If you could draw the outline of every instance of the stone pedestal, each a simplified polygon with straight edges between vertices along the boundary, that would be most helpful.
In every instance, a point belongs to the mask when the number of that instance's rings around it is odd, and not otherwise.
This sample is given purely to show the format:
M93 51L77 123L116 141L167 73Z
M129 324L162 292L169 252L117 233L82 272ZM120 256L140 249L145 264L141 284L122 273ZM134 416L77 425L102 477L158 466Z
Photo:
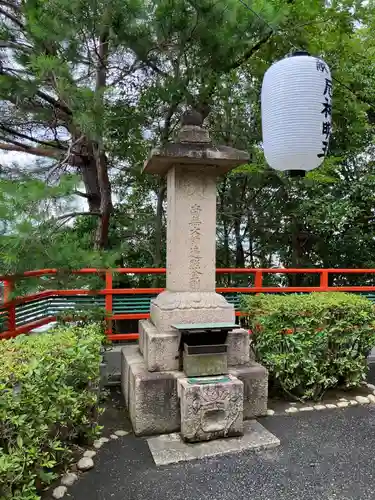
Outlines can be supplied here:
M181 435L184 440L190 442L206 441L223 437L238 436L243 435L243 383L235 377L230 375L221 377L212 377L212 382L207 382L207 377L198 379L179 378L177 382L178 394L180 399L181 415Z
M122 375L121 379L122 391L134 430L137 435L153 435L180 431L181 425L180 403L177 391L177 381L181 378L187 378L182 371L149 372L146 367L143 356L140 354L138 346L127 346L122 349L121 355L122 361ZM243 383L244 398L243 403L243 416L244 420L266 415L267 408L268 371L259 364L254 362L248 362L247 364L230 367L228 372Z

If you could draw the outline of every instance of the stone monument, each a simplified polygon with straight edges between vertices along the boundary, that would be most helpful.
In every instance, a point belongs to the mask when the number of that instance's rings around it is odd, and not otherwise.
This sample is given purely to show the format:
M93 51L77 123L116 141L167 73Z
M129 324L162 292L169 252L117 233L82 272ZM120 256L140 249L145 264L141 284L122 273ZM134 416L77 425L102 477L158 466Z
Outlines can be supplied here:
M122 351L122 389L136 435L161 434L180 430L185 441L202 441L221 437L242 435L243 420L266 414L268 374L265 368L249 359L249 333L235 325L235 308L215 291L216 247L216 187L217 177L248 161L247 153L228 147L213 145L198 113L188 112L184 114L177 141L153 151L144 168L144 172L167 177L167 275L166 290L158 295L151 303L150 320L139 321L139 346L124 347Z

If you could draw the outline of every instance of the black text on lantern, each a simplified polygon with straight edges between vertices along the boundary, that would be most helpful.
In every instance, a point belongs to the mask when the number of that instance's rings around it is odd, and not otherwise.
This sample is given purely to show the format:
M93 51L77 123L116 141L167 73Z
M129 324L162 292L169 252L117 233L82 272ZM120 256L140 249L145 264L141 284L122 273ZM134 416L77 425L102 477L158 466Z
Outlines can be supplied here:
M331 123L332 109L332 80L329 78L325 78L323 93L324 101L322 104L323 108L321 112L324 116L325 120L322 124L322 145L321 152L317 154L317 158L322 158L326 156L328 150L329 138L331 133L332 127ZM325 73L329 74L328 68L324 62L317 58L316 63L316 68L318 72Z

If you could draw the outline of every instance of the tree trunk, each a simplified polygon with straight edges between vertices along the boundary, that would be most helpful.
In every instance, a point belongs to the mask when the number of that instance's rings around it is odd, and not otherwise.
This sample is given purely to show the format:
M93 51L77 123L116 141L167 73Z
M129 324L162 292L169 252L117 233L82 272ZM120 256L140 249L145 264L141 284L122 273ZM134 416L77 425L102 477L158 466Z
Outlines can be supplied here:
M111 197L111 186L108 174L107 159L104 153L98 151L96 161L98 178L100 189L100 210L101 216L98 225L95 238L95 249L104 249L108 248L109 242L109 229L110 219L113 209Z
M108 173L108 164L104 149L103 138L104 131L98 128L96 135L96 140L93 146L93 149L96 163L97 177L100 193L100 209L101 217L97 228L95 240L95 248L102 249L108 248L109 238L109 231L110 217L113 210L111 196L111 186ZM107 70L109 47L109 34L107 20L107 12L104 13L102 21L102 32L99 37L98 58L96 74L96 103L97 111L104 113L104 92L106 84Z
M78 169L82 177L85 188L86 193L88 197L87 199L89 207L89 212L99 212L101 204L101 197L98 179L97 164L93 152L90 157L85 160L85 165L79 167Z

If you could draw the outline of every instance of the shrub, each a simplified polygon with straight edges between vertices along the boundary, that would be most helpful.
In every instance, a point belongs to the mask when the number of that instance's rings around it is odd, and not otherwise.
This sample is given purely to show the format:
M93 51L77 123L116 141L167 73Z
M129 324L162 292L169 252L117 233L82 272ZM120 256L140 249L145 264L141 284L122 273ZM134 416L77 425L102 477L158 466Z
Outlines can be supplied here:
M76 326L84 327L95 323L99 326L100 325L104 334L106 327L106 313L103 308L92 306L93 307L87 306L83 309L77 308L67 309L60 312L56 315L56 320L59 325L63 325L65 326L71 324L73 321Z
M339 293L317 293L306 295L263 295L242 297L242 310L248 314L247 320L252 331L254 349L260 362L268 368L270 375L270 381L274 388L297 399L320 399L327 390L339 386L351 387L359 385L366 377L367 369L366 356L375 343L375 309L369 300L360 296L338 292Z
M51 482L55 477L55 468L69 458L73 444L91 440L98 434L98 393L100 354L101 344L103 339L100 326L92 325L84 328L74 327L61 327L44 334L31 336L20 336L15 339L0 342L0 498L31 500L37 499L41 487Z

